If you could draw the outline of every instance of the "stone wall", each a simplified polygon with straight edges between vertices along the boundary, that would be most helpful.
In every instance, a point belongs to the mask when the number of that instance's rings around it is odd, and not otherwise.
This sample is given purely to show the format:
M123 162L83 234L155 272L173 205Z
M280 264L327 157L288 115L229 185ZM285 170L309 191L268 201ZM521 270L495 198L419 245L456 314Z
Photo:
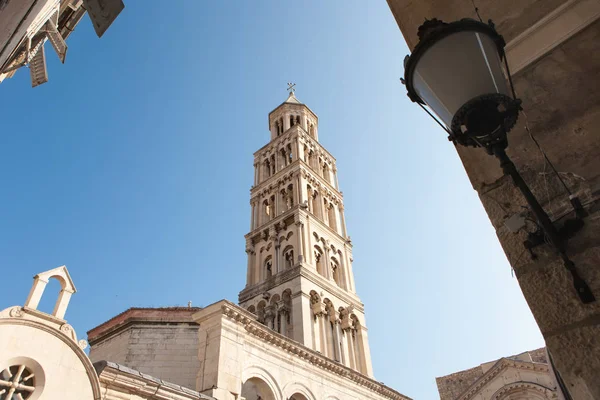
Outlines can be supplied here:
M466 171L483 204L516 275L527 302L545 338L558 370L575 399L600 399L600 381L597 377L600 370L600 298L600 217L599 192L600 176L600 46L600 3L588 0L542 0L507 1L479 0L477 4L484 19L492 18L506 39L509 61L523 66L514 77L516 93L523 102L524 110L514 130L510 132L508 153L540 202L557 226L574 216L567 193L544 160L540 151L524 128L526 122L571 191L579 196L590 215L584 219L585 227L568 241L567 251L577 270L599 300L591 304L583 304L576 295L570 275L552 249L547 244L534 248L535 260L522 246L527 234L524 230L517 234L510 233L503 225L507 218L526 209L527 204L510 180L503 176L497 161L480 149L456 148ZM475 16L471 2L446 0L427 0L417 2L406 0L387 0L410 48L415 45L417 28L427 18L436 17L446 21ZM545 53L525 64L522 59L510 58L513 39L519 39L520 45Z
M198 326L191 319L191 314L200 308L166 308L164 309L132 309L91 330L87 335L91 345L90 357L93 362L105 360L121 364L144 373L190 388L195 388L196 382L196 374L199 369L200 363L197 356L198 352Z
M479 366L473 368L455 373L442 377L436 378L436 382L440 396L440 400L454 400L469 387L479 379L483 374L483 369Z

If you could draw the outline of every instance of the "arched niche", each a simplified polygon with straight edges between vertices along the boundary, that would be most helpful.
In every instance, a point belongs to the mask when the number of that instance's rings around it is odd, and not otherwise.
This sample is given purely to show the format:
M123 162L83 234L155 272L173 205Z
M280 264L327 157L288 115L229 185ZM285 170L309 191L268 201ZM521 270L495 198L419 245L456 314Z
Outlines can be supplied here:
M241 396L247 400L283 400L282 391L271 374L262 367L254 366L244 370L242 374L242 383Z
M283 391L285 395L284 398L291 400L317 400L316 396L313 393L305 384L298 382L292 382L285 386Z

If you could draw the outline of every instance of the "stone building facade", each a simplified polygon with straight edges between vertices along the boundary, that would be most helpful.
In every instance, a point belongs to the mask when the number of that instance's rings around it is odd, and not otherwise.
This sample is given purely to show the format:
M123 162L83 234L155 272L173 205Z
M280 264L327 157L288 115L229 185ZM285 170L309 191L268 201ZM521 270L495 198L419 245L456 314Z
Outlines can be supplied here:
M364 307L356 293L352 265L352 245L346 231L342 194L339 189L335 158L318 143L318 117L291 92L286 101L269 114L270 141L254 154L254 184L251 189L251 226L246 238L246 286L239 294L239 305L223 300L203 308L130 309L89 331L90 357L93 361L109 360L140 372L162 378L220 400L319 400L408 399L373 378Z
M546 349L542 348L516 355L485 363L473 368L437 378L436 381L441 400L515 400L519 399L528 400L548 400L553 399L564 400L551 367L548 363Z
M239 306L224 299L206 307L131 308L90 330L87 337L91 346L89 357L83 351L88 343L78 339L73 329L64 319L69 300L76 290L65 266L37 275L26 305L12 307L0 313L0 400L76 399L113 400L171 399L268 400L405 400L409 398L375 380L370 356L364 307L356 293L352 268L352 244L346 233L343 200L337 181L335 159L318 143L318 118L308 107L300 103L292 91L286 101L269 114L270 142L255 154L255 180L251 192L251 228L246 237L247 264L246 269L247 283L239 295ZM57 279L62 286L53 314L44 314L36 309L48 280Z
M569 201L570 193L579 198L587 215L582 219L584 227L568 240L567 252L579 274L590 287L597 300L590 304L583 304L576 294L570 274L553 250L547 244L536 247L532 256L522 246L528 232L512 233L503 223L513 215L521 213L528 205L508 177L504 176L496 159L487 155L483 149L456 147L467 174L487 213L519 282L520 287L545 339L550 354L572 397L583 400L600 398L600 259L600 136L597 128L600 124L600 2L593 0L532 0L510 1L476 0L475 4L484 20L491 18L507 43L506 52L517 95L523 102L523 109L516 127L510 132L507 152L554 223L560 228L564 221L576 215ZM453 0L387 0L392 12L410 49L418 43L417 28L427 19L437 18L447 22L476 17L472 2ZM554 165L567 186L568 192L546 162L531 136L535 138ZM532 135L524 129L526 123Z
M61 62L65 62L67 50L66 40L87 12L100 37L124 7L122 0L0 0L0 83L6 78L11 78L21 68L25 66L29 67L32 86L35 87L48 81L45 51L45 44L48 40Z

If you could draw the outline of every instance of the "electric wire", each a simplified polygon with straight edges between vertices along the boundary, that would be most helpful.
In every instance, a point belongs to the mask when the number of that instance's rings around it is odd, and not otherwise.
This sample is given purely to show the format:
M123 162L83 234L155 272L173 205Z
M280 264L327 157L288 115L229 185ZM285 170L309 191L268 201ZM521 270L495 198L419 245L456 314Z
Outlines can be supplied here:
M476 14L479 19L480 22L484 22L483 21L479 13L479 9L478 8L475 4L474 0L471 0L473 6Z
M572 197L572 193L551 162L547 156L547 155L538 142L535 138L528 126L528 120L527 115L524 110L522 113L525 119L525 128L529 135L531 139L535 144L543 156L545 160L561 183L567 193Z

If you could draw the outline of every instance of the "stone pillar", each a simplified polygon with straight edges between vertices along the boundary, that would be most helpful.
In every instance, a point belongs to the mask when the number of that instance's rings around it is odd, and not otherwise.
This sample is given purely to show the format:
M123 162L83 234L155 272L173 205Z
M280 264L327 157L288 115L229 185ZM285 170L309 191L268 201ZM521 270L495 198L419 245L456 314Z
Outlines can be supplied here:
M353 330L350 328L345 330L345 334L348 354L348 366L353 369L357 370L356 363L356 357L354 349L354 345Z
M280 272L280 246L279 242L277 238L274 239L275 244L274 249L274 268L273 275Z
M341 223L342 232L342 236L346 238L347 236L346 224L345 219L344 209L343 204L340 203L339 208L340 217Z
M261 274L262 268L262 255L263 251L259 250L257 255L258 261L255 265L254 272L254 276L255 284L260 283L262 280L262 272Z
M322 209L322 220L327 226L331 225L329 223L329 212L328 207L329 203L323 198L321 203Z
M352 259L350 253L350 249L349 249L347 244L345 244L344 249L344 253L346 260L346 268L348 275L348 279L350 286L348 287L348 291L355 292L355 285L353 272L352 265Z
M313 332L313 349L321 353L321 348L320 329L320 323L319 321L320 317L316 315L315 315L311 322L312 324Z
M275 306L271 304L265 307L265 320L266 324L269 329L274 330L275 326L276 313Z
M325 277L328 279L332 279L331 269L330 262L330 243L329 241L325 241L324 246L324 251L323 258L324 256L323 264L325 271Z
M310 295L300 292L298 292L292 295L292 323L293 339L309 347L312 347L312 333L314 323L312 317L311 310Z
M290 128L289 114L284 114L283 117L283 125L284 129L283 130L284 132Z
M327 332L326 325L328 322L328 318L327 314L325 314L320 316L319 320L320 324L321 338L321 348L322 354L328 357L331 357L330 350L330 345L329 336Z
M333 342L335 355L335 359L341 363L342 363L342 352L340 344L339 321L337 318L333 324Z
M299 140L301 139L297 138L294 143L297 150L296 151L296 155L297 155L296 159L303 160L304 160L304 148L303 143Z
M55 305L52 315L59 319L63 319L71 297L74 292L67 289L62 289L59 294L59 297Z
M284 300L280 300L277 304L279 318L280 324L280 331L279 333L285 336L289 336L287 334L288 325L287 324L288 315L288 311L283 301Z
M339 192L339 183L337 171L337 168L334 167L333 171L334 177L335 187Z
M252 284L253 278L252 280L253 265L254 253L252 249L247 247L246 251L247 257L247 281L246 286Z
M304 193L305 189L302 184L302 180L301 173L299 172L296 178L296 185L295 185L297 189L297 204L303 204L305 197Z
M362 359L364 369L363 373L370 377L373 377L372 361L371 360L370 349L368 340L367 329L362 324L359 328L360 329L359 334L359 338L361 341L362 353L363 361Z
M259 199L257 200L255 200L254 205L255 205L254 210L254 224L253 229L255 229L259 226L260 222L259 219L260 203Z
M316 217L322 220L323 220L323 197L320 192L315 190L316 195L315 202L317 206L316 208L317 208L314 212Z
M301 263L304 261L304 225L301 221L297 221L296 223L297 229L297 247L296 251L298 262Z
M34 309L37 309L38 306L48 281L35 277L34 282L24 306Z

